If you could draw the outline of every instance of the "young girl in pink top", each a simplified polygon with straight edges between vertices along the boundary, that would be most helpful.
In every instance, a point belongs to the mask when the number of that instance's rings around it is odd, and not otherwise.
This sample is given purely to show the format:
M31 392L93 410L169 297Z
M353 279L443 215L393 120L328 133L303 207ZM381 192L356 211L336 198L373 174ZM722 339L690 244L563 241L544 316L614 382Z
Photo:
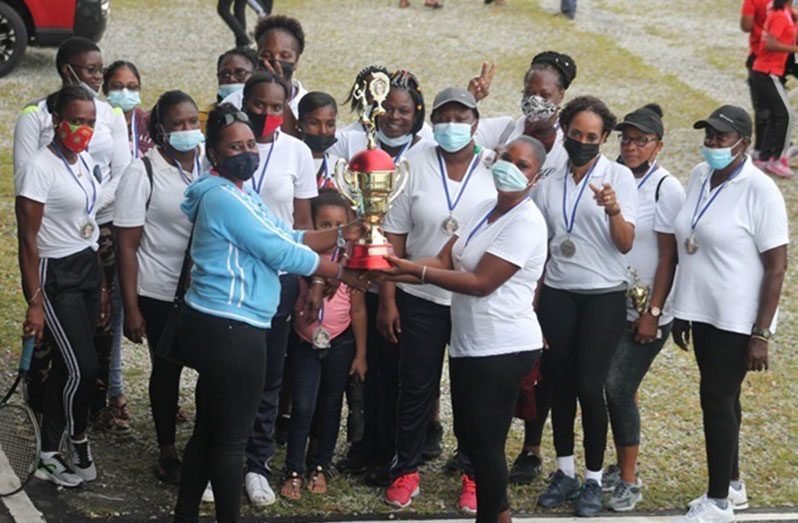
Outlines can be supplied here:
M311 468L307 483L308 490L313 493L322 494L327 492L327 482L339 429L342 401L349 377L356 373L362 381L366 372L366 312L364 294L341 284L331 297L325 297L317 313L307 306L309 292L319 292L314 287L327 285L323 279L313 278L310 282L302 280L300 284L300 295L295 307L294 329L288 351L291 364L289 368L292 403L292 411L287 443L286 476L281 493L285 498L300 500L306 464ZM348 222L348 206L338 192L332 189L322 189L311 203L314 225L317 230L336 228ZM314 443L306 456L306 449L311 429L313 423ZM337 257L339 253L331 250L326 256Z

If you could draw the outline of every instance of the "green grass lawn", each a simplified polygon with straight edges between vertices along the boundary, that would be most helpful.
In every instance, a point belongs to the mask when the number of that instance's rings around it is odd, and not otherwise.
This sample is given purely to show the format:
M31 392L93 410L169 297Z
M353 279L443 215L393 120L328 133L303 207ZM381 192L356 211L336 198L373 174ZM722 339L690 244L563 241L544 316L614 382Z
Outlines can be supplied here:
M428 102L446 85L463 85L478 72L482 60L496 61L500 66L490 97L481 104L482 115L517 114L523 75L533 54L550 48L571 54L578 64L578 76L567 97L590 93L602 97L619 117L648 102L658 102L664 107L667 136L661 163L685 182L691 166L698 162L701 137L690 125L724 101L724 85L708 93L689 88L684 75L664 74L633 53L619 47L611 35L589 33L541 8L536 1L510 0L507 8L486 7L479 0L448 0L443 10L422 9L420 0L409 10L397 10L394 0L276 0L277 11L301 18L307 34L307 47L296 76L311 90L326 90L342 101L356 72L372 62L412 70L420 79ZM215 57L233 44L233 38L217 18L212 0L112 0L111 23L102 44L105 63L122 58L135 62L142 70L144 105L151 105L161 91L181 87L203 105L214 99ZM798 504L798 454L796 450L798 379L795 270L791 267L785 282L778 337L771 354L771 372L749 376L743 387L744 422L741 439L741 464L753 506ZM640 390L644 432L639 466L646 488L640 510L676 509L705 490L705 463L696 366L692 356L667 345ZM136 435L123 441L99 434L95 442L102 481L80 492L59 495L77 510L94 516L167 512L173 504L173 491L155 484L149 471L155 445L145 390L149 364L144 348L125 345L125 373ZM9 381L18 353L20 327L24 312L17 266L11 159L11 141L15 117L25 102L45 95L57 87L52 50L31 50L16 73L0 81L0 300L0 363ZM659 14L707 21L707 25L737 29L737 7L726 1L676 0L649 4L651 19L646 31L679 44L706 62L706 67L738 75L747 40L740 33L738 49L713 44L711 39L655 23ZM387 512L379 491L345 479L336 479L328 497L292 504L282 501L267 510L269 515L294 515ZM419 515L454 511L460 479L444 475L441 460L422 469L422 494L411 508ZM533 511L542 483L511 489L511 504L520 511ZM635 0L603 0L595 5L625 21L622 14L639 5ZM791 219L798 213L798 192L793 181L777 180L785 195ZM518 451L523 433L521 424L514 424L506 450L511 459ZM553 450L548 429L544 440L545 472L553 470ZM183 405L192 409L191 376L186 376ZM443 401L446 426L451 425L447 382ZM613 159L618 151L614 136L604 152ZM179 441L187 439L190 425L179 428ZM451 430L447 428L447 451L454 448ZM341 124L354 119L342 107ZM283 465L282 451L275 459L277 470ZM576 462L583 463L580 448Z

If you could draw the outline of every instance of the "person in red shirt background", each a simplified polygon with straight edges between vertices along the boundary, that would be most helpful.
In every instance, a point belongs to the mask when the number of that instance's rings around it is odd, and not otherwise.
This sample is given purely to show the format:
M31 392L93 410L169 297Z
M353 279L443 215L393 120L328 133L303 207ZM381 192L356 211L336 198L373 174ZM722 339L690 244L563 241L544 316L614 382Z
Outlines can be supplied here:
M749 52L746 62L746 67L750 75L750 72L757 54L761 46L762 32L768 13L768 9L772 0L744 0L741 11L740 27L742 31L749 34ZM755 118L754 148L753 158L758 160L758 154L761 148L761 138L763 134L764 121ZM757 106L756 92L750 86L750 79L749 86L751 93L753 107Z
M761 123L761 134L757 136L757 140L761 140L757 165L768 173L778 176L788 178L795 175L787 164L786 153L793 126L793 115L782 80L789 54L798 52L796 41L796 25L793 17L792 0L773 0L761 34L761 44L752 65L749 78L757 123Z

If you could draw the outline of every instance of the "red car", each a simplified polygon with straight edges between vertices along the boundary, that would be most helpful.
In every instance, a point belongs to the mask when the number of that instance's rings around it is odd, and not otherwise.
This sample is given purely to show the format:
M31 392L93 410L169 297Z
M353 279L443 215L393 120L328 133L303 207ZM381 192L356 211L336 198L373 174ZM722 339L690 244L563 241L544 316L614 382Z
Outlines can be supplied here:
M68 37L76 35L86 37L96 42L100 40L106 28L109 10L109 0L0 0L0 78L13 70L23 55L28 45L44 47L57 47Z

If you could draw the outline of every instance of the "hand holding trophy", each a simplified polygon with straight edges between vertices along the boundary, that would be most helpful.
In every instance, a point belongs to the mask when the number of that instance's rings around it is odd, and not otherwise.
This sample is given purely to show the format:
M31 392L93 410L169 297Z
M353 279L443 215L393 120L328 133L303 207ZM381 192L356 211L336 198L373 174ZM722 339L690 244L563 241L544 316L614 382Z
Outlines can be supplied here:
M335 166L335 182L340 193L352 203L352 207L356 213L368 226L368 230L364 236L353 245L351 254L346 264L346 268L371 270L386 269L392 267L384 257L393 254L393 249L380 230L382 220L394 200L403 190L409 175L409 163L404 158L397 166L389 154L377 148L376 133L376 118L385 112L382 104L386 98L390 87L390 81L384 73L377 72L373 74L370 82L365 82L354 90L354 96L361 100L364 111L360 117L367 129L368 141L367 149L355 154L348 162L342 158ZM369 94L374 103L368 103ZM372 111L366 115L370 106Z

